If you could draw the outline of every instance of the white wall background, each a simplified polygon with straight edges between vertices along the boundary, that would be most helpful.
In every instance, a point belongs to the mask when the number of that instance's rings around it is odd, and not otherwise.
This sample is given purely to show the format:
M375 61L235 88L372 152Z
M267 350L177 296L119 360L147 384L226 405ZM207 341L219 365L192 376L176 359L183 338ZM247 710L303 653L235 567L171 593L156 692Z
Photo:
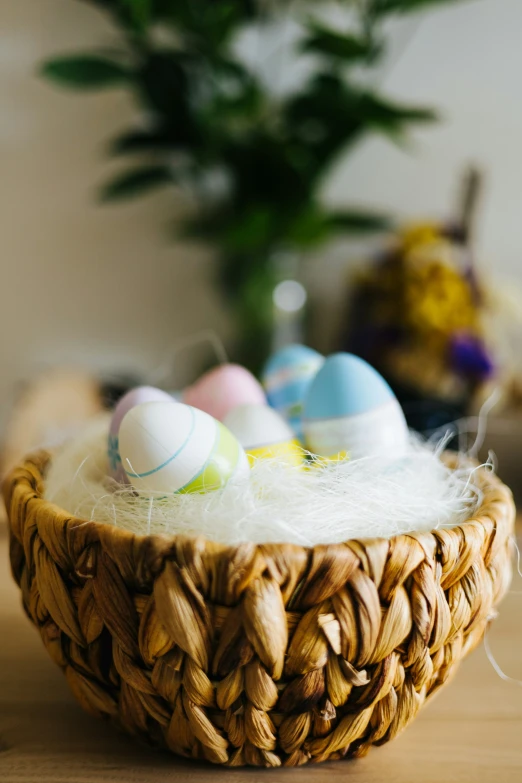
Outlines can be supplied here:
M154 367L173 339L210 325L226 336L228 328L226 314L212 283L212 255L185 245L170 245L163 230L183 203L167 192L118 207L97 207L92 199L94 189L111 171L103 154L105 140L127 126L135 111L126 96L118 91L81 97L50 87L35 75L36 64L50 54L111 42L109 25L90 5L73 0L0 0L0 235L1 239L0 314L1 355L0 402L10 396L17 380L27 376L36 365L56 361L74 361L101 368ZM446 216L454 202L459 173L468 162L477 162L487 170L487 184L478 236L479 255L500 276L521 278L522 222L522 0L468 0L425 13L420 24L399 27L391 65L380 81L391 96L436 106L444 116L444 122L416 133L408 153L379 138L368 140L347 161L341 161L326 191L327 198L338 203L358 203L394 211L406 217ZM328 311L339 299L339 278L352 251L344 246L332 252L329 264L315 265L308 275ZM333 321L323 318L323 345L334 330Z
M402 53L381 83L391 95L438 107L444 121L416 134L411 154L406 154L381 139L372 139L361 146L358 154L339 167L329 190L332 198L354 197L385 208L394 203L396 213L408 216L445 215L454 201L456 177L466 164L475 162L485 169L487 180L478 237L480 254L504 274L521 275L522 225L522 2L518 0L470 0L444 6L423 16Z
M212 254L193 247L171 244L172 218L183 209L182 201L169 191L121 206L103 207L94 203L96 190L112 172L104 150L108 139L129 126L136 112L127 95L119 91L79 95L53 87L36 75L38 64L51 54L88 49L113 41L111 28L92 6L77 0L0 0L0 352L0 419L4 402L11 399L18 381L29 376L36 368L57 362L71 362L105 370L156 367L174 338L211 326L227 336L227 320L219 298L211 289ZM197 360L208 358L201 352Z

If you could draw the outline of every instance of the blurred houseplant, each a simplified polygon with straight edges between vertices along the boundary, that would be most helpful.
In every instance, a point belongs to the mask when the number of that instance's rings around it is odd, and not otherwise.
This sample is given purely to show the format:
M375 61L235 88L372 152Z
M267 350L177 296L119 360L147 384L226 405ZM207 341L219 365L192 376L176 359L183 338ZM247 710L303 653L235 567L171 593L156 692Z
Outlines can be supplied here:
M120 35L116 48L53 58L42 66L45 77L73 89L100 89L118 86L131 90L143 114L141 124L126 131L110 143L111 155L141 159L102 188L102 200L109 201L137 195L164 185L188 185L196 196L197 210L182 228L185 234L210 243L218 251L220 279L235 316L239 357L256 370L268 351L272 321L272 293L277 274L273 260L281 251L302 254L341 234L380 230L387 226L386 217L357 209L332 210L321 204L320 188L334 161L368 133L382 132L397 140L411 124L434 120L433 110L392 102L362 82L386 51L383 24L392 16L417 11L445 0L362 0L344 3L349 14L343 26L328 26L320 12L324 4L272 2L251 0L89 0L111 18ZM237 52L236 39L247 27L276 21L289 12L298 17L302 30L291 57L308 59L311 65L309 77L286 96L276 95Z

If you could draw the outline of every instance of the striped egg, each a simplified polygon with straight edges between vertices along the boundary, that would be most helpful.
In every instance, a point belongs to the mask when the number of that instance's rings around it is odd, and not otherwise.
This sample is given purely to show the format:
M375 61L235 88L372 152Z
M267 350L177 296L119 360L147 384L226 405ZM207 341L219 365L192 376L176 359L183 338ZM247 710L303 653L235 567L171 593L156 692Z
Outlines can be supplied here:
M226 427L211 416L195 408L181 403L149 402L132 408L125 416L120 427L119 444L122 464L129 481L138 491L166 493L190 493L211 491L224 486L230 478L244 476L249 470L249 463L242 447Z
M327 358L309 388L304 405L303 425L307 447L316 454L328 457L346 451L352 459L378 455L401 456L407 447L408 431L403 412L390 387L378 372L360 357L346 353L337 353Z
M296 466L303 464L303 452L288 423L273 409L266 405L241 405L231 410L225 418L224 423L235 436L245 450L251 464L258 459L275 458L287 464Z
M269 404L285 418L298 438L303 439L302 418L304 398L311 382L324 362L324 357L316 351L306 346L298 344L292 344L282 348L271 356L265 365L262 375L262 380Z
M122 420L130 409L140 404L147 402L160 401L174 403L173 398L166 392L154 387L148 386L139 386L128 391L118 402L113 411L109 429L108 442L108 449L109 471L111 476L120 483L128 483L127 477L121 463L121 458L119 448L119 432Z

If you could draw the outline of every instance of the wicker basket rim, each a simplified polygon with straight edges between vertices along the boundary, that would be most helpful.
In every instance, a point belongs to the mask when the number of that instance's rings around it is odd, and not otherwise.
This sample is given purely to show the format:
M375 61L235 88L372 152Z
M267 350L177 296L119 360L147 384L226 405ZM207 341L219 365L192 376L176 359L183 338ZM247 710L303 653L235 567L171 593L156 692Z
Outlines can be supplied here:
M425 535L441 535L446 528L399 534L387 538L375 537L350 539L336 544L318 544L311 546L290 543L270 542L259 544L247 541L234 544L225 544L207 539L204 535L192 536L181 534L138 534L108 523L84 519L68 514L65 510L43 497L43 488L46 470L52 458L48 451L39 450L25 457L21 463L10 471L3 481L3 495L8 508L12 491L21 477L20 472L25 473L28 501L37 504L40 511L48 512L39 514L39 524L50 524L49 520L65 527L67 534L79 529L97 531L96 539L117 538L128 543L130 539L139 547L161 542L163 549L166 544L172 545L181 540L200 541L207 554L220 555L224 552L234 552L245 545L259 548L284 551L287 558L291 552L313 551L328 548L342 547L358 542L365 545L387 541L391 547L407 539L418 539ZM476 481L483 493L482 502L473 516L458 525L453 526L450 530L459 531L465 538L468 527L484 524L486 519L491 521L493 528L497 528L499 523L499 503L512 510L513 518L515 514L511 490L490 470L469 459L470 464L477 464ZM441 457L450 468L457 464L458 455L447 451Z

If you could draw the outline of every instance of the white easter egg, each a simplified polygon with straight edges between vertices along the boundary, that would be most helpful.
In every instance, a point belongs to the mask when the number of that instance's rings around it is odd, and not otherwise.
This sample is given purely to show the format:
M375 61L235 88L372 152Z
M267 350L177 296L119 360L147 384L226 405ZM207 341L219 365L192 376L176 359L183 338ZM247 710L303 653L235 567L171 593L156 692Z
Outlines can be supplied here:
M276 458L288 464L295 465L303 464L303 453L291 427L279 413L267 405L241 405L232 409L224 419L224 423L235 436L244 448L251 463L260 458Z
M147 402L159 401L170 402L175 402L168 393L154 387L146 386L141 386L132 389L125 394L115 406L110 423L108 439L108 449L109 471L111 476L119 483L128 483L127 477L121 463L121 456L119 450L119 433L121 422L129 410L135 406Z
M167 493L188 492L204 492L222 487L230 478L241 476L248 472L249 466L244 450L230 431L214 418L200 410L181 403L149 402L132 408L125 416L120 426L119 445L123 467L130 482L137 490Z
M278 412L266 405L241 405L234 408L228 413L223 422L235 436L243 447L247 449L292 440L294 436L292 429Z

